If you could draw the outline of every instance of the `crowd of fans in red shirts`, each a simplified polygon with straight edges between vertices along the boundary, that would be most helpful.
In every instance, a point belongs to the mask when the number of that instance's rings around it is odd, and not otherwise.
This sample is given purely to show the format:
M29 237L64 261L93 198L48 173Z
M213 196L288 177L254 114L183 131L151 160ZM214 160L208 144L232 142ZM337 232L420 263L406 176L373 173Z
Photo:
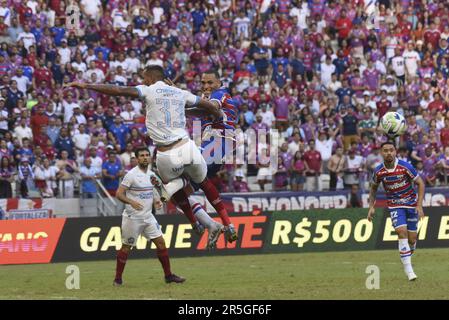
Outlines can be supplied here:
M378 147L385 138L378 129L378 120L388 111L398 111L406 117L409 129L400 139L399 157L414 164L429 186L447 184L446 170L449 165L449 85L449 2L442 0L227 0L189 1L140 0L122 1L0 0L0 198L28 197L30 188L37 188L43 197L71 197L79 192L90 198L97 191L94 179L100 179L113 195L120 179L136 163L132 151L138 146L151 143L145 135L145 108L140 101L104 96L94 92L65 88L64 84L75 81L133 86L140 83L139 71L147 65L158 64L166 69L166 76L182 87L200 95L202 72L212 69L219 71L223 86L228 88L239 109L238 130L278 129L280 134L277 170L261 165L225 165L216 181L222 192L249 192L248 178L254 176L263 190L268 182L277 190L315 190L364 189L372 171L381 161ZM13 180L18 189L12 191Z

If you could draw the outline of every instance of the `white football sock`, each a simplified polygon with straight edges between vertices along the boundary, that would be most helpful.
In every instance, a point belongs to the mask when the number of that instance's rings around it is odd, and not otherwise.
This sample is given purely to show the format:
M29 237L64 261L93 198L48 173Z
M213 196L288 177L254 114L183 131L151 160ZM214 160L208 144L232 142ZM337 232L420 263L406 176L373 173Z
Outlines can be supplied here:
M194 215L199 222L204 226L209 229L213 227L214 227L216 222L211 218L200 204L196 201L189 197L188 199Z
M413 272L413 270L411 262L411 252L410 247L408 241L408 239L400 239L398 240L399 246L399 251L401 259L402 262L404 267L404 271L408 274Z

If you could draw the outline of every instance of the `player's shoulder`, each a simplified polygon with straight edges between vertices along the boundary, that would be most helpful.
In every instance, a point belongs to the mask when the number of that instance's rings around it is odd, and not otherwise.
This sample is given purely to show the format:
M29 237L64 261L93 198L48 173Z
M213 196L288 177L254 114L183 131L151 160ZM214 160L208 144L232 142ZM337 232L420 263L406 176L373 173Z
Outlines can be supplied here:
M375 167L374 172L376 174L380 172L384 167L384 163L380 163L379 165Z
M408 169L414 169L413 165L410 163L406 161L402 160L398 160L398 165L399 165Z
M412 172L416 170L414 166L409 162L403 160L399 160L397 164L404 168L405 168L410 171L412 171Z
M150 169L148 169L146 174L149 176L155 176L156 175L155 172Z
M216 99L221 100L226 98L230 98L229 92L224 88L219 88L211 93L210 99Z
M125 178L132 179L130 178L134 178L137 172L138 168L138 166L136 166L130 170L125 174Z

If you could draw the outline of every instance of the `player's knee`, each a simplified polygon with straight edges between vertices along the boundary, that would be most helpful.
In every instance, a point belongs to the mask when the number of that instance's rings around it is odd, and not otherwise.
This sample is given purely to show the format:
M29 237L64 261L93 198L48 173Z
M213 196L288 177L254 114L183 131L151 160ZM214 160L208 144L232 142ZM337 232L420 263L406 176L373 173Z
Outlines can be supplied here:
M120 250L126 253L129 253L131 251L132 247L132 246L126 244L122 244L122 246Z
M153 239L153 242L156 246L158 250L164 250L166 249L166 245L163 237L158 237L160 238Z
M396 231L399 239L407 239L408 237L407 231L405 230L398 230Z
M416 243L417 239L416 235L410 237L410 235L409 233L408 241L410 245L412 245Z

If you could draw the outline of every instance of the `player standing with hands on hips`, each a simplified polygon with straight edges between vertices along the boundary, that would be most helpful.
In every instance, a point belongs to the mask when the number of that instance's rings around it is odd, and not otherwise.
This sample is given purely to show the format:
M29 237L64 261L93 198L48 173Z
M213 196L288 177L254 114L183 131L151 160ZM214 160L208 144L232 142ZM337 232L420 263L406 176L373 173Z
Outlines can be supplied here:
M422 205L425 190L425 186L424 182L415 169L410 163L397 159L396 154L396 148L394 142L388 141L381 144L381 153L384 161L374 170L369 199L369 209L367 219L372 222L375 212L375 207L376 195L379 184L382 183L386 193L387 201L387 205L390 213L393 226L398 236L400 257L403 264L405 273L410 281L414 281L417 277L413 270L411 262L411 257L416 248L418 220L424 217ZM418 186L418 194L416 194L413 183Z
M130 251L136 243L139 236L143 235L148 241L152 241L157 246L157 255L164 271L166 283L181 283L186 280L176 275L171 272L168 253L160 226L152 213L153 203L159 208L162 204L155 195L153 186L150 181L154 173L149 169L150 159L150 153L147 148L142 147L135 150L135 155L139 164L127 173L117 191L116 195L119 200L126 204L122 219L122 247L117 253L116 275L113 284L117 286L122 285L122 274Z

